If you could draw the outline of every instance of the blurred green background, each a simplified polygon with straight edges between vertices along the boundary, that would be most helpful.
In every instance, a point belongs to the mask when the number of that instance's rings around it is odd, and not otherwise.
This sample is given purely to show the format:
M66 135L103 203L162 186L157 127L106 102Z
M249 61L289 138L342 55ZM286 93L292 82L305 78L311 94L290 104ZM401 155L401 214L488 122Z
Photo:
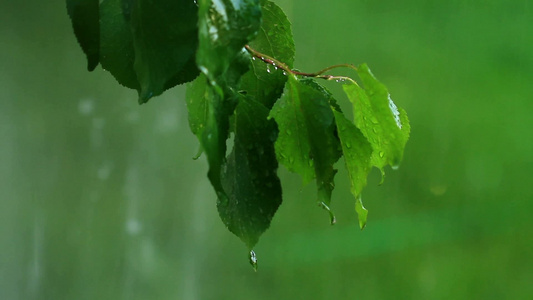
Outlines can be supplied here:
M205 157L193 162L198 144L188 127L183 87L178 87L144 105L137 105L136 93L118 85L111 75L99 69L88 74L85 59L74 37L63 1L13 1L0 3L0 299L527 299L533 296L533 191L531 184L533 165L533 4L529 0L441 1L322 1L275 1L284 8L292 22L297 50L296 67L311 72L336 63L368 63L376 76L388 86L397 105L406 108L413 129L400 170L388 172L385 184L379 187L379 172L373 171L363 199L370 212L368 226L363 232L358 229L353 200L342 164L332 202L339 224L330 227L327 213L316 206L314 185L302 187L299 178L280 167L285 192L283 204L255 250L259 260L259 272L252 272L244 245L225 229L216 212L215 195L207 180ZM328 85L346 105L338 85Z

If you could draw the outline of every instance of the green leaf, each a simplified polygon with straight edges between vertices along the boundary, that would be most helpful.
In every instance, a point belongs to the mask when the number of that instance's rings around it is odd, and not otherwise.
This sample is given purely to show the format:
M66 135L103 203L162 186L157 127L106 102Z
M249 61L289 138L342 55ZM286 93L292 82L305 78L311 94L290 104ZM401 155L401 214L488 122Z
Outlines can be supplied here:
M153 96L161 94L165 90L174 86L194 79L198 74L197 68L192 64L198 43L197 26L198 19L197 14L198 9L193 1L187 0L168 0L164 1L142 0L135 0L131 12L131 25L135 55L134 67L140 86L140 102L143 103L147 101Z
M278 165L275 154L274 145L277 131L275 121L267 119L269 110L261 104L248 97L242 96L237 107L233 118L234 138L234 147L225 164L222 179L223 186L230 200L226 203L218 202L218 210L221 218L230 231L239 237L251 250L258 240L260 235L268 228L273 217L282 200L281 193L281 184L276 172Z
M102 66L112 74L120 84L138 91L140 103L146 103L151 97L159 95L169 88L190 81L196 77L199 72L195 65L195 52L198 42L196 23L198 19L197 14L198 9L193 1L183 0L178 1L120 0L104 0L100 6L100 24L101 28L100 59Z
M240 51L242 53L244 45L255 37L260 27L261 19L261 8L258 0L201 0L199 3L199 19L198 23L199 37L199 45L197 53L197 64L200 69L208 78L213 85L219 85L218 80L224 79L220 77L227 71Z
M373 149L372 160L372 164L380 169L384 175L384 167L390 164L393 168L397 168L402 159L405 146L409 136L410 128L409 122L405 111L394 104L386 87L373 76L366 64L364 64L358 67L358 74L362 81L365 89L353 84L348 84L343 86L345 92L352 103L354 108L354 116L355 124L369 141Z
M225 160L226 150L226 142L229 132L229 117L233 112L234 106L233 102L223 100L208 83L206 76L202 74L190 84L187 90L187 101L189 116L189 123L192 131L197 137L203 150L206 154L209 165L208 177L216 192L219 202L227 203L227 196L222 186L221 179L222 166Z
M315 177L317 184L319 201L324 208L329 208L331 193L334 187L334 178L336 171L333 166L340 156L340 146L335 134L335 120L329 102L330 95L326 94L307 81L301 81L290 75L284 95L275 104L270 115L274 117L279 127L279 136L275 144L276 154L279 162L286 166L290 171L300 174L305 185ZM332 215L332 223L335 220Z
M229 133L229 119L233 113L239 99L238 86L242 74L248 71L250 58L249 54L243 48L246 43L255 36L260 26L261 9L258 0L212 0L199 1L199 42L196 60L200 70L207 77L207 110L193 113L191 114L205 113L206 117L205 126L197 135L208 159L209 167L208 176L217 194L219 203L224 204L228 202L228 197L222 186L221 177L222 165L226 158L226 143ZM201 99L194 100L195 101L206 101Z
M291 29L291 25L285 14L277 5L270 1L261 0L263 16L261 27L256 38L249 43L250 47L258 51L285 63L289 68L293 68L295 49ZM283 92L284 87L287 80L287 76L283 74L283 70L270 66L258 59L254 59L251 69L243 76L240 88L248 92L248 95L253 95L255 99L270 109Z
M99 10L99 0L67 0L67 10L72 22L74 32L78 41L88 60L88 70L93 71L99 63L100 35Z
M351 191L356 200L356 212L357 212L361 229L366 226L367 211L362 204L361 193L367 182L367 177L372 167L371 163L372 147L359 129L351 122L345 118L341 112L334 110L334 112L338 135L341 143L346 167L351 185Z
M130 26L123 13L122 5L122 1L118 0L104 0L100 5L100 15L101 37L100 60L102 67L111 73L120 84L132 89L140 90L140 86L134 68L135 53L133 43L133 38Z

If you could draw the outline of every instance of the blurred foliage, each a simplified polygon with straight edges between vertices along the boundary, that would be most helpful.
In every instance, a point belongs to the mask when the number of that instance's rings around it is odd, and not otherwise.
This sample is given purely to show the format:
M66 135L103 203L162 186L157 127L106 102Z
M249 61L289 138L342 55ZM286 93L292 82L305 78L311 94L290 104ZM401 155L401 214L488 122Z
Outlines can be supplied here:
M286 199L261 243L255 248L261 267L257 274L248 265L246 248L221 226L214 204L216 198L205 177L208 168L204 160L192 161L198 146L188 128L183 89L177 88L141 107L135 103L136 93L117 87L110 75L97 68L98 77L85 71L86 61L73 36L63 2L35 5L12 1L0 10L0 66L0 299L317 299L344 298L383 299L523 299L533 294L532 220L529 216L533 191L528 187L533 159L531 86L533 58L532 9L528 1L353 1L309 2L311 1L278 1L291 18L298 54L295 64L304 71L314 71L336 63L367 62L389 88L393 98L408 111L413 130L400 170L388 173L387 184L378 188L379 171L372 172L365 194L370 223L361 233L350 200L350 183L339 178L332 202L339 223L332 227L314 203L314 187L301 187L300 178L281 169ZM345 112L349 99L338 99Z

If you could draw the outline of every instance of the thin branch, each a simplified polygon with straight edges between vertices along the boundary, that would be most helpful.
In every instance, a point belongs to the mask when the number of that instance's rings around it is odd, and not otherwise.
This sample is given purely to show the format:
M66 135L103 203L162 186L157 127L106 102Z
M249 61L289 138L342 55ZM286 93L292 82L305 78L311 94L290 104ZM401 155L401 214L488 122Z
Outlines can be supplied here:
M309 73L293 70L284 63L276 59L265 54L261 53L247 45L243 47L255 58L259 59L268 64L281 69L290 74L327 80L344 81L350 81L355 84L358 85L354 80L349 77L342 76L324 75L323 74L333 69L338 68L350 68L357 71L357 67L351 64L340 64L331 66L317 72L313 73Z

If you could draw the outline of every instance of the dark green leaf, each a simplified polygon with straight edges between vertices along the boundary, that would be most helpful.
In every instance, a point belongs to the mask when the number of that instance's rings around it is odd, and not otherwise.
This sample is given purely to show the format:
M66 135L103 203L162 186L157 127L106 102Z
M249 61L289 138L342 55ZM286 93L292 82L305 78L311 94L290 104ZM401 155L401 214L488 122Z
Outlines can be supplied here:
M335 135L335 122L332 110L329 103L329 95L318 89L311 84L301 82L293 76L289 76L288 83L284 94L273 107L271 114L275 119L279 127L279 136L275 145L278 161L285 165L290 171L298 173L302 176L304 184L315 178L317 183L319 202L323 203L325 208L329 207L332 191L334 187L334 178L336 171L333 166L340 156L340 148L338 140Z
M198 10L194 2L186 0L174 1L122 0L104 0L100 6L101 38L100 60L103 67L111 73L121 85L138 90L140 104L148 101L151 97L159 95L165 90L179 84L190 81L198 75L198 71L195 65L195 53L198 42L196 23L198 19L197 14Z
M280 8L274 2L261 0L263 17L260 31L255 39L249 43L250 47L260 52L276 59L284 63L292 69L295 51L290 22ZM244 75L242 79L240 88L248 92L249 95L253 95L257 101L263 104L268 108L272 107L277 99L281 96L285 84L287 80L287 76L283 74L283 70L268 65L259 59L255 59L249 72Z
M100 51L100 60L102 67L110 72L120 84L132 89L140 90L140 86L134 68L135 55L131 30L129 23L127 22L123 13L122 5L122 1L118 0L104 0L100 5L101 46Z
M278 165L275 154L274 145L276 129L275 121L267 119L269 110L261 104L247 97L242 96L236 109L233 120L234 136L234 147L225 164L222 179L224 188L229 199L227 203L219 202L218 208L221 218L230 231L236 235L251 249L257 242L260 236L269 226L272 218L281 203L281 188L280 181L276 174Z
M365 227L366 221L367 211L362 204L361 195L362 190L366 185L367 181L367 177L372 167L371 162L372 150L371 146L361 131L340 112L334 110L335 119L337 126L337 131L342 147L343 154L351 185L351 191L356 199L356 211L358 215L361 229Z
M358 73L363 83L365 90L354 84L343 85L344 90L354 107L354 114L355 124L369 141L373 149L372 160L372 164L381 169L382 173L385 166L390 164L393 168L397 168L403 156L404 148L409 136L410 128L409 122L405 111L394 104L386 87L375 78L366 65L362 65L358 67Z
M131 13L131 24L135 54L134 66L140 86L140 101L144 103L153 96L161 94L166 89L193 79L197 76L198 72L196 67L189 62L193 61L198 42L197 28L198 10L194 2L189 0L160 1L146 0L135 0Z
M99 62L100 36L99 9L99 0L67 0L67 9L73 25L74 32L81 47L87 57L88 63L88 70L91 71L95 69Z
M209 169L208 176L219 198L219 202L223 204L228 202L228 198L222 186L221 179L221 170L226 156L226 142L229 132L229 120L238 102L238 84L243 73L248 72L250 57L243 47L251 39L255 36L260 24L261 11L259 1L249 0L210 0L199 2L199 42L196 61L203 74L207 77L208 91L205 128L200 131L197 135L209 162Z

